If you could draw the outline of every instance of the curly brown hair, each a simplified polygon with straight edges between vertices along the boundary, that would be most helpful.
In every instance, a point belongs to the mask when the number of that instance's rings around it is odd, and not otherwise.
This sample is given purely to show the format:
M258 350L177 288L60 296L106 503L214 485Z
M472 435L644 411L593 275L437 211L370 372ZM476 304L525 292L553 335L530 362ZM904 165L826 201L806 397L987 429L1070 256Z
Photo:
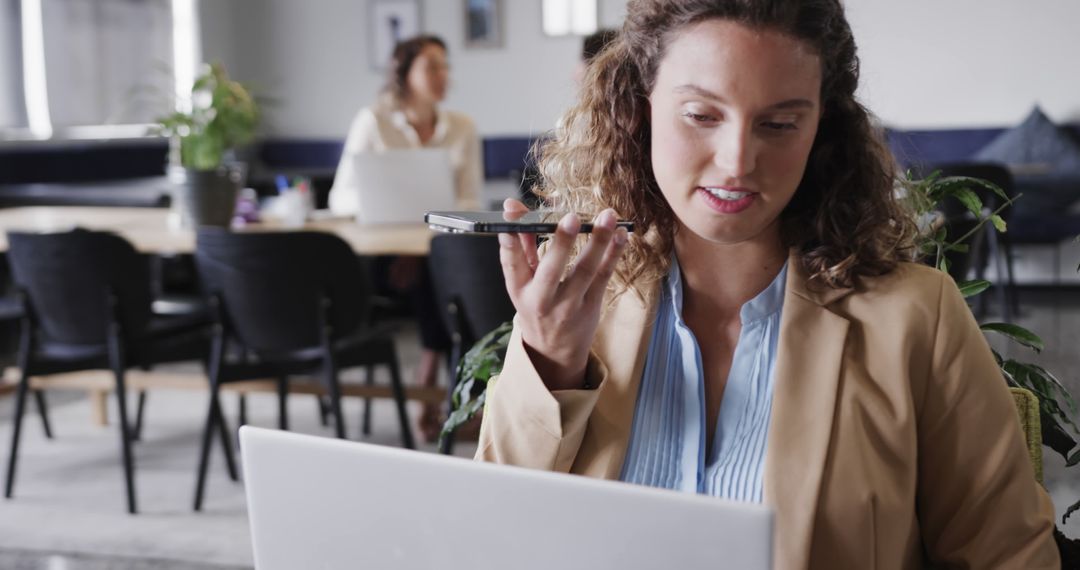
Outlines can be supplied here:
M911 215L894 196L895 166L879 131L873 125L869 113L854 97L860 72L855 43L839 0L631 0L627 17L618 37L593 60L586 75L578 102L563 118L554 138L535 147L542 176L535 191L555 208L594 214L610 207L638 228L616 273L616 284L641 291L668 273L676 226L675 216L657 185L650 158L649 99L667 43L684 27L713 18L729 20L751 28L773 30L798 39L815 50L822 64L822 115L803 177L793 198L781 215L781 232L785 245L796 249L808 273L829 287L852 287L858 277L886 274L902 261L912 260L915 226Z

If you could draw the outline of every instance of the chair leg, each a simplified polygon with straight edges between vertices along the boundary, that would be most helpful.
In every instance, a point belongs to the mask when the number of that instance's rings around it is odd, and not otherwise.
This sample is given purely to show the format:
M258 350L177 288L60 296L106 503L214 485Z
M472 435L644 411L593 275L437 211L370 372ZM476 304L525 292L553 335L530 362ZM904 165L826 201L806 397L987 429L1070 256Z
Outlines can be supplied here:
M233 448L228 426L224 416L220 404L219 400L213 410L216 415L216 421L221 439L225 457L227 470L230 478L233 482L239 480Z
M247 425L247 402L245 393L241 392L238 396L238 422L239 426Z
M1005 255L1009 296L1009 300L1014 315L1020 317L1019 294L1015 278L1014 267L1014 258L1011 245L1007 238L1001 236L1002 251Z
M980 280L985 280L988 258L984 258L982 244L983 238L976 233L976 238L972 240L968 254L974 269L975 279ZM975 306L973 310L977 320L983 319L988 312L989 302L988 295L980 295L976 300ZM992 242L988 244L989 254L993 256L993 244ZM984 229L984 234L993 234L993 228ZM959 282L967 279L967 275L962 275Z
M288 386L288 377L283 375L277 378L278 413L279 414L278 423L279 430L288 430L288 415L287 408Z
M318 408L318 415L321 427L328 427L329 425L328 419L329 411L329 407L324 396L320 394L316 394L316 401Z
M29 389L29 375L24 361L20 366L22 376L17 389L13 422L12 440L7 468L5 483L5 498L12 498L14 482L18 449L20 439L22 419L24 414L26 397Z
M134 470L134 461L131 447L132 437L126 403L127 396L124 376L123 355L119 339L113 336L109 342L110 361L115 379L115 387L118 409L118 417L117 421L120 431L121 447L127 494L128 512L134 515L137 511L135 493Z
M212 437L217 421L221 417L219 404L221 371L223 365L226 340L223 331L220 326L216 328L211 344L207 368L209 382L210 398L200 446L200 451L195 494L193 507L196 512L201 510L204 494L210 447L212 442Z
M453 399L453 395L457 385L457 367L460 359L461 349L460 337L455 337L456 341L452 344L448 366L449 366L449 377L446 401L447 417L453 414L455 410ZM453 453L453 448L455 440L455 433L452 431L440 439L439 444L439 453L449 455Z
M147 394L145 390L140 390L138 396L135 423L132 429L132 441L141 441L141 434L143 426L144 415L145 405L146 407Z
M391 383L394 397L399 417L400 427L402 434L403 446L408 449L415 449L415 445L406 407L404 386L401 377L398 362L396 355L396 351L391 351L388 363L391 375Z
M53 437L44 391L42 390L34 390L33 392L38 412L42 422L44 433L47 439L52 439Z
M207 417L204 426L201 441L194 507L194 511L200 511L202 506L209 456L209 450L212 443L212 436L218 416L215 411L217 405L218 393L216 385L211 387L211 398L207 413Z
M362 435L369 436L371 431L372 397L365 397L363 404L362 427ZM365 371L365 386L374 386L375 377L374 376L374 365L367 365Z
M994 287L997 301L1001 309L1002 320L1006 323L1013 323L1012 307L1008 300L1006 275L1005 266L1005 260L1001 251L997 233L993 228L988 228L988 247L990 254L994 261L996 276Z
M327 355L324 364L324 380L329 393L331 413L333 415L335 423L335 436L340 439L345 439L345 430L344 417L342 409L341 392L337 369L331 356Z

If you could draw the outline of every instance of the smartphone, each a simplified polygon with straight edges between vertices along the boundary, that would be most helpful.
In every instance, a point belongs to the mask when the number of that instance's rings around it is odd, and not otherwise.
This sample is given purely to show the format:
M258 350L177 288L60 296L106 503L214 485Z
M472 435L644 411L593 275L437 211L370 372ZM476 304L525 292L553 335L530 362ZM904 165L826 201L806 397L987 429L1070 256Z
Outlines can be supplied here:
M548 234L554 233L558 223L565 213L546 210L532 210L515 220L507 220L502 211L432 211L425 214L425 222L434 230L453 233L479 233L483 234L504 233L525 233ZM582 220L580 233L589 233L593 230L592 217L580 216ZM616 225L632 233L634 226L632 221L617 221Z

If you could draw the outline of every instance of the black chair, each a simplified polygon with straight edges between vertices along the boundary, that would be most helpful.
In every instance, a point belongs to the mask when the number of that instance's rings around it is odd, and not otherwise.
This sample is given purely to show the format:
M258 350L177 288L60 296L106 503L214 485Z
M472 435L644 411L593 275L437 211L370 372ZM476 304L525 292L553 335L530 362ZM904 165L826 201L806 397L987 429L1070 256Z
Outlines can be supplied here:
M515 310L507 293L499 258L499 244L496 236L443 234L434 237L431 243L429 263L439 305L444 308L442 315L453 342L449 359L450 383L448 394L448 406L452 412L452 395L457 382L456 374L458 363L465 351L486 334L513 318ZM452 452L453 435L442 440L440 452L448 454Z
M1002 312L1002 320L1011 323L1018 306L1018 298L1013 267L1013 255L1009 233L998 233L990 224L986 224L983 231L971 240L968 255L953 255L953 267L950 271L958 281L965 279L969 269L974 269L977 279L984 279L987 266L992 259L994 264L998 282L994 284L995 294ZM992 163L966 162L936 165L932 170L940 170L942 177L962 176L986 180L1000 187L1011 200L1015 195L1012 175L1004 165ZM958 200L950 200L940 204L952 239L962 236L975 225L973 216ZM1005 202L997 194L981 186L974 185L970 188L980 199L986 212L996 211ZM988 297L979 296L978 314L986 313ZM999 214L1006 223L1010 221L1012 208L1007 205Z
M319 374L329 397L329 405L338 438L345 438L338 370L354 367L388 365L405 448L414 448L394 340L384 331L364 326L370 287L364 267L346 242L333 235L319 232L260 232L234 233L218 228L204 228L198 232L196 262L215 317L210 362L211 401L203 434L194 507L201 510L211 436L216 424L224 421L218 400L222 383L258 378L278 378L279 427L287 429L286 404L288 375ZM227 349L232 345L240 349L229 355Z
M129 424L126 401L125 371L134 365L147 369L154 364L206 358L208 322L200 319L175 319L155 317L151 309L152 298L147 260L122 238L110 233L75 230L67 233L45 234L9 233L9 260L18 294L23 301L23 323L17 358L21 376L17 392L11 450L8 465L5 492L9 499L12 494L24 404L31 376L95 369L110 369L115 376L121 446L129 512L136 513L134 463L131 447L134 431ZM230 473L235 479L235 466L230 456Z
M0 366L0 370L9 365L19 365L14 357L17 350L17 342L26 313L21 295L8 295L0 299L0 327L3 327L3 362ZM37 409L43 425L44 436L48 439L52 439L53 437L45 395L42 390L31 389Z

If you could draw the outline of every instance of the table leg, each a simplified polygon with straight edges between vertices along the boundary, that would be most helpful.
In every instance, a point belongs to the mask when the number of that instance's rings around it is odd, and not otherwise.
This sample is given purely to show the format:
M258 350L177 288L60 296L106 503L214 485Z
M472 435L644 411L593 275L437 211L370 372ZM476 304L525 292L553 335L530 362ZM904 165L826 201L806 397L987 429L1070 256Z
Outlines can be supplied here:
M102 426L107 426L109 422L108 419L108 410L107 399L109 392L105 390L95 389L90 391L93 413L93 417L95 425Z

